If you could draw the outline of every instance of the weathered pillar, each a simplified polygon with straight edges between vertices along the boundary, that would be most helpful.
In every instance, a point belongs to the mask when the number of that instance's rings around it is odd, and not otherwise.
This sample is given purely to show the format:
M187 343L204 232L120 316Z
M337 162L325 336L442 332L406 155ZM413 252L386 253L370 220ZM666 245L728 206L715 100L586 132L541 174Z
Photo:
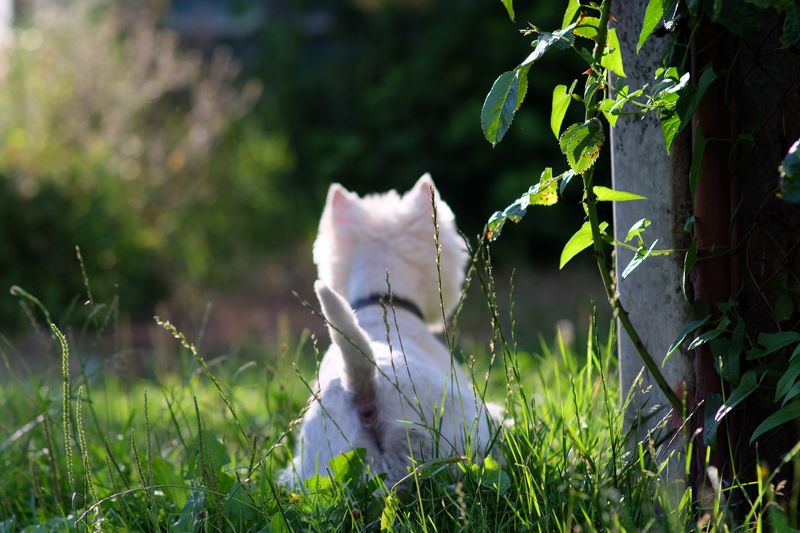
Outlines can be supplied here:
M647 218L652 222L643 235L648 244L658 238L657 249L685 249L689 241L682 228L690 207L688 195L688 175L691 160L687 135L683 134L675 140L670 155L666 151L665 142L657 117L651 113L642 120L639 116L622 116L611 131L613 188L646 196L647 200L614 203L614 233L617 240L624 241L629 228L640 219ZM688 309L681 290L683 254L679 252L670 255L649 258L624 280L621 274L634 255L630 250L616 247L617 283L622 303L652 356L660 364L677 334L688 322ZM651 77L659 65L668 41L652 35L637 55L636 46L641 29L647 0L616 1L613 8L628 84L632 90L652 81ZM666 417L671 406L644 369L642 386L637 386L630 406L626 414L628 425L643 423L634 434L642 437ZM643 366L632 343L621 328L619 334L620 375L623 399L628 394ZM678 349L662 369L668 382L681 398L684 393L684 384L690 385L691 362L684 350ZM676 456L666 471L666 479L683 479L682 460ZM685 448L685 437L682 433L661 448L663 454Z

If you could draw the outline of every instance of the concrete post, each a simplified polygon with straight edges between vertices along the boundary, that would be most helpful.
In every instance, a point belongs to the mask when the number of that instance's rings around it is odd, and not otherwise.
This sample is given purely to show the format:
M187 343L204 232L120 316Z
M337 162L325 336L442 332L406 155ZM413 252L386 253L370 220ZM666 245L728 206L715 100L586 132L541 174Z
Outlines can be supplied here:
M685 249L689 242L681 228L690 208L688 193L688 175L690 163L688 136L683 135L676 139L670 155L666 154L665 143L657 117L650 114L643 120L636 116L621 117L611 132L612 152L612 176L614 189L636 193L648 197L645 201L618 202L614 207L614 233L617 240L624 241L629 228L640 219L647 218L652 223L643 235L648 244L658 238L657 249ZM617 283L622 303L652 356L660 365L670 345L688 320L687 306L682 294L681 285L683 252L649 258L624 280L621 274L633 256L632 251L616 247ZM617 19L616 26L629 85L632 90L652 82L651 77L659 65L668 40L652 36L637 55L635 50L648 0L616 1L612 10ZM626 416L629 426L642 422L634 433L641 439L667 415L670 406L645 369L641 386L636 387ZM643 366L632 343L620 328L619 340L620 375L623 398L629 393ZM691 387L691 362L686 353L678 350L663 368L664 377L681 398L684 392L684 385ZM667 479L680 479L684 477L682 459L676 459L668 466ZM682 433L668 445L662 447L663 454L685 448L685 439Z

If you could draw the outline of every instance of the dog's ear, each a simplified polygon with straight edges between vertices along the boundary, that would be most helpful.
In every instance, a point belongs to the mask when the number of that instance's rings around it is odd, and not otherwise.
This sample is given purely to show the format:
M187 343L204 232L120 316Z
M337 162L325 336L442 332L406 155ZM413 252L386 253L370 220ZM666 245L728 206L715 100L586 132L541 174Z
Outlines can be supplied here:
M419 178L411 190L406 193L406 197L414 206L416 211L428 214L431 212L431 195L432 193L437 204L441 203L440 202L439 194L429 173L426 173Z
M329 188L323 218L326 218L336 225L351 220L358 206L358 195L348 191L338 183L332 183Z

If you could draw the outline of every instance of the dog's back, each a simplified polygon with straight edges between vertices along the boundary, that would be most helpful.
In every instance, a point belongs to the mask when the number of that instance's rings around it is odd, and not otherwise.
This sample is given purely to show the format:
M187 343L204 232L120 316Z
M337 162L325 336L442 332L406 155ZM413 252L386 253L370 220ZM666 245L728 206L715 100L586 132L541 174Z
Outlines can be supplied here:
M490 421L484 402L476 396L468 379L452 360L449 351L429 330L456 306L466 255L447 205L439 202L441 247L437 258L430 215L430 203L439 198L429 177L424 177L402 198L392 191L385 196L360 199L338 186L331 187L314 253L321 277L315 286L333 343L321 363L317 392L304 418L293 467L298 477L306 479L317 473L325 474L329 460L354 448L365 448L373 473L385 472L390 482L400 481L408 472L408 466L413 462L461 454L482 455L490 440ZM377 304L387 296L387 276L403 305L386 307ZM356 314L349 302L368 302Z

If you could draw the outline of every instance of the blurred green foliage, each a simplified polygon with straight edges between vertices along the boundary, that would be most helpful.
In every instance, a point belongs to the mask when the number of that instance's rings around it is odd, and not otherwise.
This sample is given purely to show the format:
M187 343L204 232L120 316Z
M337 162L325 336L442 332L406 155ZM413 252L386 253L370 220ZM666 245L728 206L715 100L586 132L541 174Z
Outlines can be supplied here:
M497 72L509 68L514 57L523 58L529 53L529 40L508 30L509 21L501 3L479 0L437 1L365 1L332 4L321 0L300 0L287 3L266 26L258 71L266 86L265 94L257 110L267 123L281 125L297 155L297 184L313 183L319 207L329 182L337 181L362 193L410 186L420 174L429 170L459 219L460 226L469 236L480 232L489 214L512 199L516 192L536 182L544 167L534 163L555 159L559 155L549 132L549 105L531 106L517 118L518 123L504 144L493 149L480 133L480 108ZM535 235L538 251L558 248L568 234L570 214L559 210L541 210L541 222L519 230L506 246L517 250L529 247ZM542 62L531 75L529 101L549 102L551 88L561 71L572 72L571 58ZM518 7L517 21L535 20L544 27L558 27L564 6L559 2L540 2Z
M84 292L74 245L80 245L93 288L104 300L118 294L121 308L136 317L149 317L155 303L168 297L176 283L215 287L242 279L264 255L291 245L310 245L328 185L335 180L361 193L408 187L422 173L430 171L467 235L479 233L488 215L538 179L546 161L559 157L548 126L549 105L526 107L502 145L493 149L482 137L479 120L482 102L497 72L509 68L509 58L526 56L530 40L508 31L508 18L501 4L477 0L447 2L362 0L332 3L319 0L269 2L262 29L254 35L200 51L181 44L174 33L164 28L165 12L148 3L137 5L99 0L48 3L18 18L14 43L3 64L0 123L0 282L3 292L16 283L40 296L56 316ZM553 263L563 241L580 223L569 210L540 210L537 222L511 230L494 252L530 250L530 256ZM530 77L529 101L550 102L550 88L567 69L564 58L540 62ZM562 4L542 2L517 8L517 21L535 20L545 27L558 27ZM0 321L11 325L21 317L12 298L1 298ZM248 9L249 3L231 2L232 9Z

